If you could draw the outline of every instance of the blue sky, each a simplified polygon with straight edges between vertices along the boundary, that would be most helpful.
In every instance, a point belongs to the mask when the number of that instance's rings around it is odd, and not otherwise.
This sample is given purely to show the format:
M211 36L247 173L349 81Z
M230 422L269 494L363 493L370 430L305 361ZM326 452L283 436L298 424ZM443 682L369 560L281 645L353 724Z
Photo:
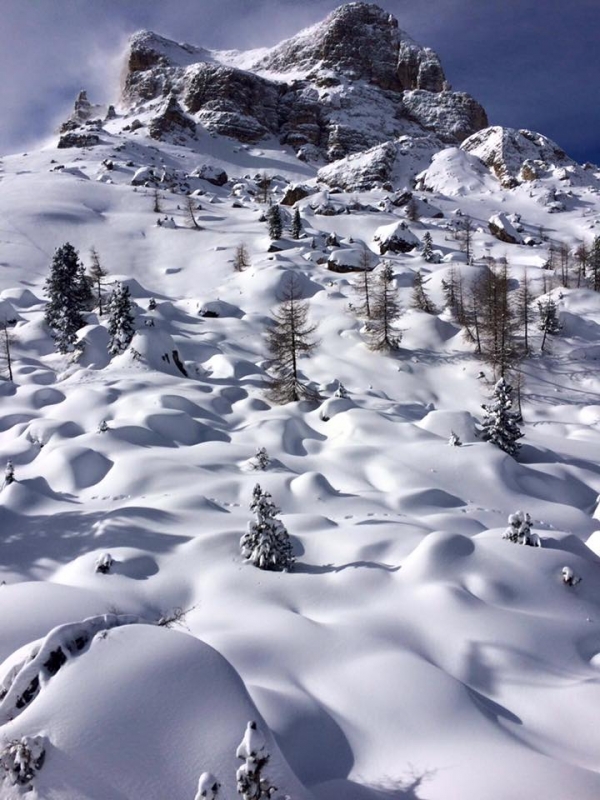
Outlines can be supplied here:
M181 41L216 48L245 48L271 45L320 19L341 3L332 0L99 0L0 0L0 153L21 151L52 134L60 120L65 118L79 89L86 88L92 101L114 101L118 95L120 56L129 34L145 27ZM453 88L469 92L485 106L491 123L537 130L552 138L576 159L600 162L600 104L597 100L600 71L598 36L600 29L600 0L380 0L379 4L396 15L402 28L422 44L437 50Z

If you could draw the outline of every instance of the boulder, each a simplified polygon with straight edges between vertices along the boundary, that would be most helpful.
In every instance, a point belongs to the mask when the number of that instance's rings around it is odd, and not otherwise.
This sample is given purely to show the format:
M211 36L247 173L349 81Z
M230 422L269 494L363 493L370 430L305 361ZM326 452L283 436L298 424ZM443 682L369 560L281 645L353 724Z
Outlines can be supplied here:
M373 240L378 246L380 254L384 255L389 252L394 254L410 252L420 245L420 241L405 222L395 222L388 225L382 226L377 229L375 234Z
M523 244L523 239L512 224L508 219L505 214L499 213L491 217L488 222L488 226L491 234L500 241L510 244Z

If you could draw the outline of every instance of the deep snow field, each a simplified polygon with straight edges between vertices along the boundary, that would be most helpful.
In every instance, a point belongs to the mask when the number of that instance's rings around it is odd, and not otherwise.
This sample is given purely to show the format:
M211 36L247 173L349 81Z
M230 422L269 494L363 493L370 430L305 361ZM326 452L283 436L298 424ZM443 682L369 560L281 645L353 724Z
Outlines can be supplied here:
M113 627L115 616L95 622L97 633L20 709L10 690L0 702L0 739L43 735L47 756L28 796L54 800L193 800L201 772L212 771L223 784L218 798L234 800L237 748L248 720L257 720L271 754L269 774L284 796L322 800L504 800L527 798L591 800L600 796L600 540L596 508L600 487L600 296L587 289L554 289L564 329L540 355L541 333L534 332L534 354L523 364L523 445L518 461L477 437L477 427L493 384L491 369L480 361L446 310L435 317L408 308L413 274L422 268L432 298L442 307L441 279L465 259L447 227L458 209L474 218L474 256L507 256L516 285L525 267L540 293L547 248L503 244L486 231L490 215L519 213L526 227L573 246L600 233L598 182L572 188L565 212L550 214L540 197L560 181L554 178L509 190L460 151L447 151L431 168L429 199L445 216L409 223L419 240L428 229L445 261L427 265L418 252L390 257L403 305L401 350L388 356L369 351L354 303L353 274L337 274L316 263L327 232L372 248L376 228L405 218L403 208L328 216L313 214L314 194L300 201L305 237L272 254L260 204L250 193L257 173L273 174L275 201L288 181L313 182L317 171L274 142L251 148L205 135L190 149L121 133L119 118L107 124L102 145L90 150L47 148L2 159L0 166L0 315L14 319L14 382L0 381L0 464L12 458L17 481L0 491L0 684L55 627L101 615L133 615L141 621ZM56 354L43 318L44 288L54 250L69 240L87 264L94 245L112 280L126 280L136 304L137 332L130 351L110 359L105 318L89 313L80 362ZM321 343L313 358L301 361L303 375L325 398L321 407L303 402L274 407L265 399L265 329L290 270L299 276ZM251 490L257 481L272 493L292 538L298 565L291 574L263 572L242 561L238 542L250 518ZM197 178L200 232L185 222L184 195L161 189L162 214L153 213L152 189L130 185L135 169L145 165L187 172L204 163L225 167L231 181L220 189ZM508 513L529 511L544 547L520 547L501 539ZM330 202L377 206L390 192L330 194ZM235 246L246 243L252 265L240 274L232 269ZM188 611L182 624L168 630L153 623L178 607ZM265 447L273 462L263 473L249 464L258 447ZM116 561L111 574L95 573L95 559L108 551ZM583 579L573 588L560 581L564 565ZM163 356L177 349L189 377ZM0 796L8 800L21 794L5 781ZM219 300L219 318L198 313ZM333 398L340 380L349 398ZM464 446L447 445L453 430Z

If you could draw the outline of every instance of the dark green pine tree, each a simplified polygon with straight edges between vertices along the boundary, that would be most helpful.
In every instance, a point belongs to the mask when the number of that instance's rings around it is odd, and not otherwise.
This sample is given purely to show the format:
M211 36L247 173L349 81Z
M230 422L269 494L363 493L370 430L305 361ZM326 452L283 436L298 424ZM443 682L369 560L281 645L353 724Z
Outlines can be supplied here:
M109 352L113 355L121 353L129 346L134 334L134 323L133 308L129 288L122 283L117 283L110 298L108 307L109 319L108 331L110 338L108 348Z
M275 204L269 207L266 217L269 235L272 240L276 240L281 238L283 232L281 214L279 205Z
M292 238L296 240L300 238L302 230L302 222L300 212L296 206L292 220L291 231Z
M50 274L45 284L45 292L48 299L44 314L45 321L51 329L57 351L63 354L68 352L72 349L77 337L77 332L84 324L82 313L89 301L91 293L90 286L83 266L74 247L67 242L56 250L52 261Z

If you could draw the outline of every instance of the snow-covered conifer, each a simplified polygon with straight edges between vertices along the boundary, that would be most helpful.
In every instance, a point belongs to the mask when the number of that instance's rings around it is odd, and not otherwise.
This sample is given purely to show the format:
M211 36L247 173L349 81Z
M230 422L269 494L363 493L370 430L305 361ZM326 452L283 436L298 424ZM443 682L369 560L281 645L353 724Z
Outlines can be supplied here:
M502 537L514 543L533 546L540 546L540 542L539 537L531 533L532 520L528 512L518 511L513 514L510 514L508 518L508 525Z
M269 235L272 240L276 240L281 238L283 229L282 226L281 212L278 204L273 204L268 209L266 217Z
M576 575L570 567L567 566L563 567L561 572L563 584L570 586L574 586L581 582L581 577Z
M462 446L462 443L458 435L453 431L452 431L448 441L449 446Z
M432 237L428 230L426 231L423 237L422 242L422 253L423 259L427 262L432 262L434 258Z
M518 425L519 414L512 410L512 387L504 378L500 378L494 388L492 403L481 405L485 412L485 416L482 423L482 438L494 444L511 456L516 456L520 447L519 440L523 435Z
M121 353L129 346L134 334L132 304L129 288L122 283L117 283L110 298L108 307L109 315L109 323L108 330L110 338L108 348L109 352L114 355Z
M266 448L262 447L258 447L256 451L255 455L251 463L253 469L263 471L267 469L269 465L271 460Z
M20 739L9 741L0 752L0 782L4 775L12 785L26 786L31 783L36 773L43 765L45 758L45 748L41 737L24 736Z
M97 558L95 562L95 571L101 574L108 574L110 571L114 563L114 559L112 557L110 553L105 552L100 554Z
M243 760L243 764L239 767L236 773L237 789L243 800L260 800L271 798L277 789L262 773L270 758L265 749L266 745L264 737L257 727L256 721L249 721L244 736L236 751L236 757Z
M274 504L270 494L262 490L258 483L253 489L253 498L250 508L255 513L255 520L248 524L248 530L241 538L240 543L241 551L244 558L260 569L274 571L290 571L293 567L295 559L292 552L292 545L287 530L281 521L276 518L280 511Z
M68 242L56 250L52 261L50 274L45 284L45 290L48 300L44 314L45 321L51 328L57 351L64 354L71 350L77 338L77 332L84 324L82 314L90 295L90 287L82 264L74 247Z

